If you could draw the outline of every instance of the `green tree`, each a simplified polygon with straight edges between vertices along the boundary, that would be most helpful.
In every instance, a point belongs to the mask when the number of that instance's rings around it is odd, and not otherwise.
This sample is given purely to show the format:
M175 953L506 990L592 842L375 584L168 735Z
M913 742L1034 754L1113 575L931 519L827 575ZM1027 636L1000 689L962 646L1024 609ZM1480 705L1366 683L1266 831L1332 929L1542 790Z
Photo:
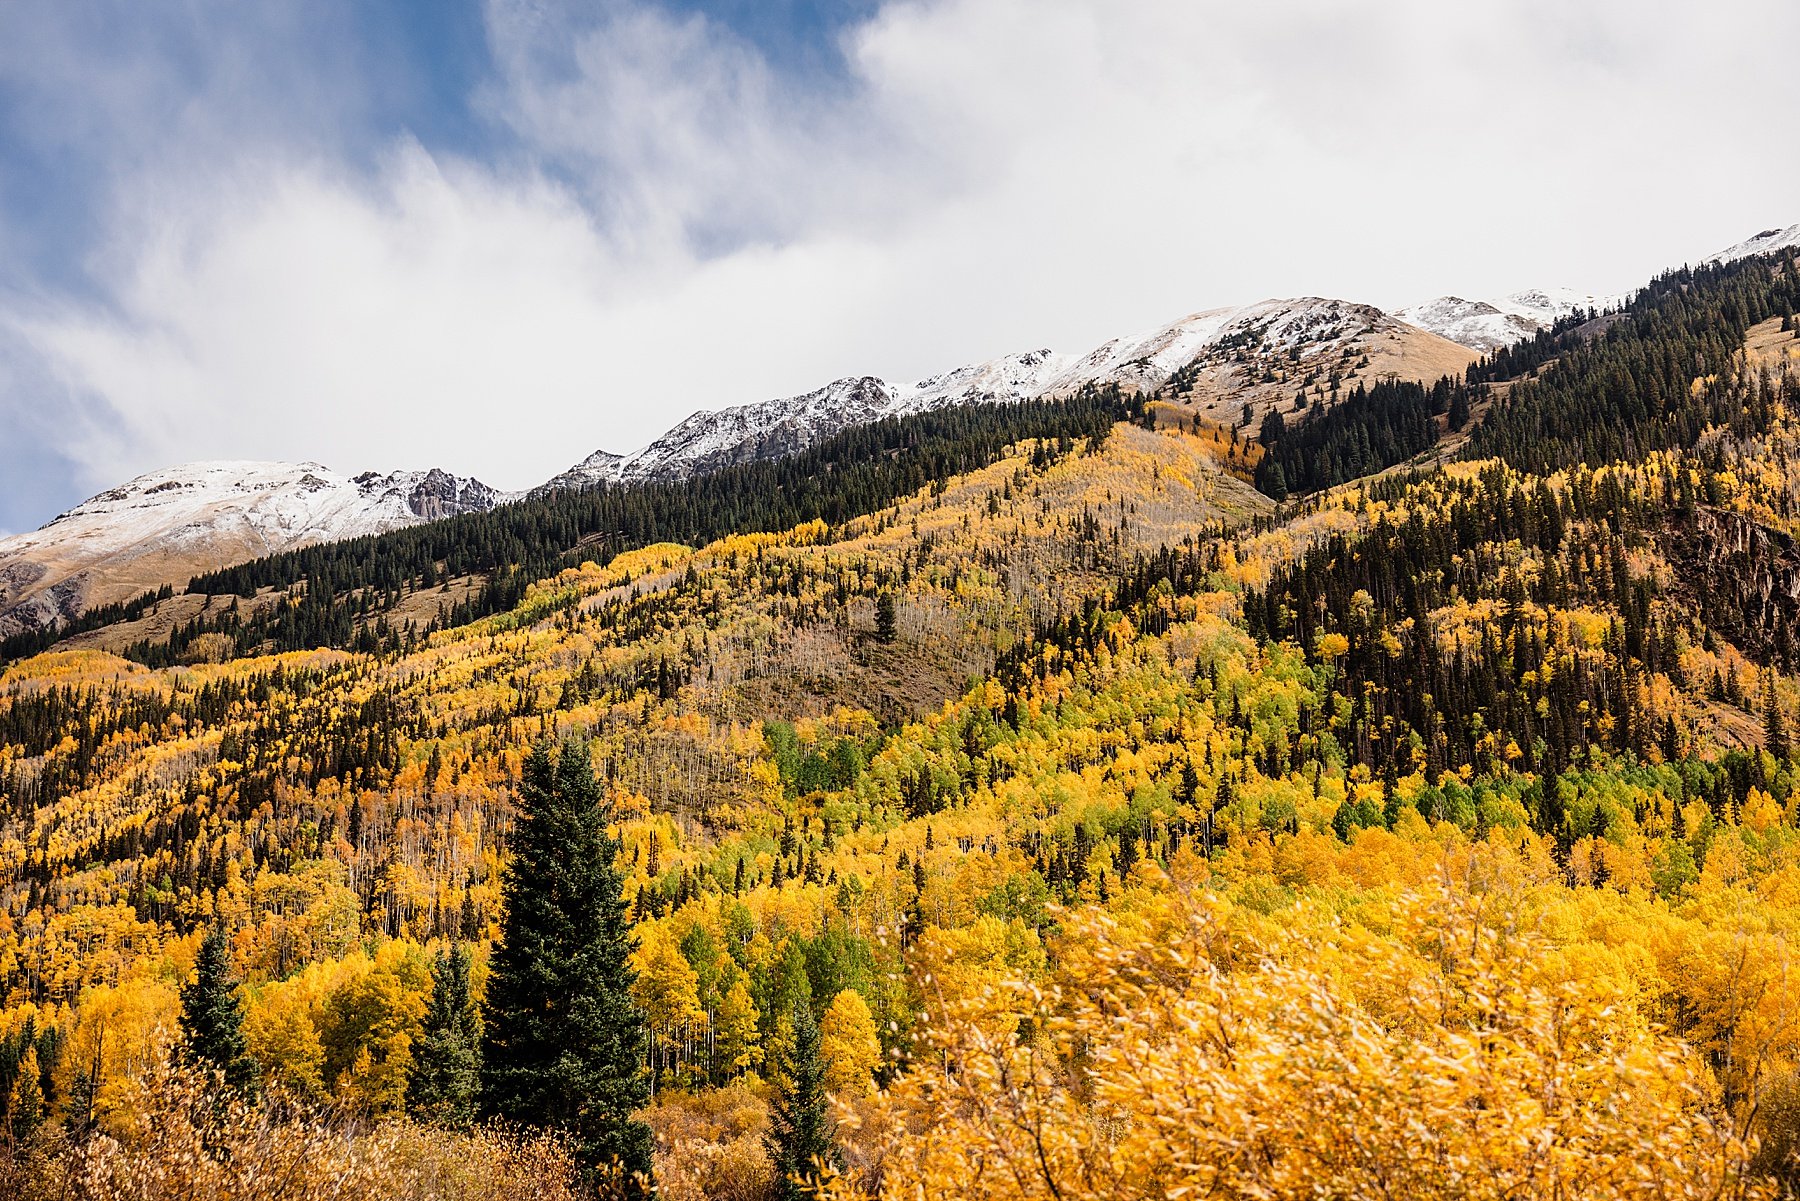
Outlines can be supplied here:
M413 1048L413 1066L408 1082L407 1106L413 1116L456 1126L466 1125L473 1119L480 1078L480 1022L470 991L470 954L464 946L440 954L433 966L433 987L422 1033Z
M1278 502L1285 501L1289 493L1284 470L1279 462L1275 462L1267 472L1266 493L1274 500Z
M876 638L883 643L891 643L895 641L897 634L896 602L891 592L883 591L878 596L876 604Z
M1459 387L1453 392L1448 411L1448 424L1451 431L1461 431L1470 421L1471 411L1469 392L1467 388Z
M1786 759L1788 752L1788 740L1776 690L1776 678L1772 669L1765 673L1764 683L1765 689L1764 726L1765 746L1769 753L1779 760Z
M814 1196L822 1167L841 1167L828 1110L824 1082L826 1066L821 1051L819 1030L808 1004L798 1003L791 1008L793 1036L784 1071L777 1075L777 1091L764 1144L778 1177L774 1196L781 1201L797 1201Z
M633 943L615 859L619 845L606 828L607 813L585 743L570 741L555 755L547 743L536 746L525 765L510 859L503 882L505 910L489 978L481 1063L481 1110L489 1116L568 1132L589 1169L625 1174L623 1196L652 1196L651 1130L632 1115L649 1100L649 1079L643 1068L646 1034L631 997Z
M7 1098L6 1112L8 1136L15 1146L29 1142L43 1122L45 1103L41 1085L41 1069L35 1048L28 1045L15 1070L14 1080Z
M206 935L198 951L194 980L183 987L180 996L182 1011L180 1019L182 1051L195 1063L219 1070L229 1086L247 1092L254 1089L257 1072L255 1062L250 1058L242 1028L242 1016L235 995L236 982L231 975L226 935L222 925L213 925Z

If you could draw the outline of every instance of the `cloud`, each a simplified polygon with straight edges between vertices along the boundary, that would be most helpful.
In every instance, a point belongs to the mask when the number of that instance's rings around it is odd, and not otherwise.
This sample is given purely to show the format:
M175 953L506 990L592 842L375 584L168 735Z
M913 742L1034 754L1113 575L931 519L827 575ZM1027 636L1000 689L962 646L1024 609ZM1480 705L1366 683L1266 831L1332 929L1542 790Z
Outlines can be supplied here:
M32 363L32 386L69 417L31 435L77 465L90 489L161 463L206 456L317 458L342 468L440 464L514 487L533 483L601 445L624 450L694 410L793 392L854 372L904 378L1039 344L1070 350L1198 308L1310 292L1394 305L1448 291L1480 296L1543 283L1613 290L1795 214L1800 168L1768 132L1800 95L1784 51L1800 34L1800 13L1785 4L1434 2L1155 3L1150 0L945 0L889 4L839 34L841 73L782 69L721 22L626 2L585 9L498 0L486 12L493 71L472 99L495 133L477 153L387 135L355 144L255 131L197 138L174 170L139 161L118 175L91 269L97 295L54 289L0 299L0 324Z

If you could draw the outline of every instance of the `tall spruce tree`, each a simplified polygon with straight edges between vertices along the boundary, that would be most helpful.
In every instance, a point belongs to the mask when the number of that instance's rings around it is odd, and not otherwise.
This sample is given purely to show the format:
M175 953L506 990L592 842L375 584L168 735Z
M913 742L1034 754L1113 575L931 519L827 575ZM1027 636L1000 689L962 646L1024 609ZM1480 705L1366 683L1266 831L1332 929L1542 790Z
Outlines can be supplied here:
M780 1201L801 1201L815 1196L822 1167L841 1167L823 1085L824 1068L819 1031L809 1005L803 1002L792 1005L793 1036L791 1053L780 1080L764 1145L779 1176L773 1195Z
M557 753L540 743L526 760L511 858L503 884L505 909L488 985L481 1067L481 1110L488 1116L569 1133L584 1164L595 1173L623 1172L622 1195L645 1198L653 1194L651 1130L632 1115L649 1100L649 1079L644 1069L645 1029L629 992L635 976L629 962L633 942L622 897L622 878L614 863L619 844L607 831L607 813L585 743L570 741Z
M876 634L878 641L886 644L893 643L897 636L897 621L896 602L892 592L884 590L878 595L876 603Z
M180 990L182 1051L194 1064L219 1070L229 1086L248 1093L254 1089L257 1066L249 1056L241 1025L241 1014L234 993L237 982L231 976L226 935L222 925L213 925L204 937L197 956L195 979Z
M439 955L433 967L433 987L420 1038L413 1046L413 1064L408 1081L407 1106L413 1116L453 1126L465 1126L473 1119L480 1082L480 1022L470 991L470 954L464 946L458 946Z
M1774 671L1765 672L1765 694L1764 719L1765 749L1778 760L1786 760L1789 750L1788 739L1776 689Z

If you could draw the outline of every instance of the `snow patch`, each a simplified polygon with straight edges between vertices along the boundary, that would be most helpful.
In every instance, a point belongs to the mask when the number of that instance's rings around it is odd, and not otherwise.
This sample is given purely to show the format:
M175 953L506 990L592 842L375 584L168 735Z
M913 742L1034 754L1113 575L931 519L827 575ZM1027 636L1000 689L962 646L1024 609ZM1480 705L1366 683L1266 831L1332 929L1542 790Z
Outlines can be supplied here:
M1393 311L1392 316L1411 325L1487 354L1526 339L1572 314L1583 311L1603 312L1619 307L1628 297L1596 295L1567 288L1543 288L1520 291L1496 299L1472 301L1449 295Z
M1800 223L1782 229L1773 228L1762 231L1743 241L1716 253L1703 260L1704 263L1725 263L1756 255L1791 249L1800 248Z

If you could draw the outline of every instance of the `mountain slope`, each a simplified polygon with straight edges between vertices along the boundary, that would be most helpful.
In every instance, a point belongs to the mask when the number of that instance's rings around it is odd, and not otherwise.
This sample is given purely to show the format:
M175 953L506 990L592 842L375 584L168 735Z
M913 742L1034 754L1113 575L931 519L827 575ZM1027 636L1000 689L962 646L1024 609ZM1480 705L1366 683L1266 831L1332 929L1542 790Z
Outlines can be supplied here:
M730 466L790 455L860 424L963 404L1014 402L1052 394L1048 386L1068 360L1044 349L965 366L899 388L873 376L843 378L802 395L696 412L647 446L624 456L601 449L538 488L538 492L606 483L676 480Z
M504 497L485 484L436 469L345 477L315 463L209 461L146 474L92 498L34 531L0 540L0 637L58 624L91 607L123 601L166 584L179 586L196 573L302 546L370 534L492 507Z
M1752 256L1783 250L1800 248L1800 224L1795 224L1784 229L1774 228L1762 231L1743 241L1709 256L1704 263L1725 263Z
M1497 299L1472 301L1453 296L1444 296L1393 311L1393 317L1485 354L1526 339L1579 310L1602 311L1616 307L1625 297L1593 295L1564 288L1523 290Z
M885 418L967 404L1002 403L1069 396L1087 388L1116 386L1125 393L1148 393L1169 387L1188 398L1202 415L1221 421L1235 419L1242 403L1293 397L1293 378L1313 385L1330 377L1340 360L1370 359L1366 374L1425 380L1461 370L1475 356L1465 348L1397 321L1371 306L1307 296L1199 312L1139 333L1111 339L1081 356L1040 349L968 365L906 385L894 385L872 376L846 378L801 395L695 413L651 444L626 456L600 450L548 482L541 490L647 480L673 480L735 464L787 456L854 426ZM1338 373L1348 380L1354 367Z
M1185 415L1240 429L1276 410L1292 424L1334 405L1339 397L1387 380L1429 382L1465 371L1478 356L1514 345L1578 311L1616 307L1624 298L1537 288L1482 302L1446 296L1390 313L1349 301L1308 297L1198 312L1140 333L1112 339L1079 357L1041 349L972 364L901 386L870 376L848 377L800 395L693 414L649 445L628 455L598 450L533 491L534 495L611 483L670 482L736 465L787 457L859 425L947 407L1067 396L1092 387L1161 394ZM492 507L502 498L483 485L437 472L366 476L349 482L313 465L243 465L243 479L226 480L222 465L194 465L134 481L118 491L138 501L108 508L99 497L32 535L0 542L0 635L51 626L95 604L124 599L191 573L297 547ZM1712 257L1715 263L1800 244L1800 226L1767 230ZM187 475L210 481L195 492Z

